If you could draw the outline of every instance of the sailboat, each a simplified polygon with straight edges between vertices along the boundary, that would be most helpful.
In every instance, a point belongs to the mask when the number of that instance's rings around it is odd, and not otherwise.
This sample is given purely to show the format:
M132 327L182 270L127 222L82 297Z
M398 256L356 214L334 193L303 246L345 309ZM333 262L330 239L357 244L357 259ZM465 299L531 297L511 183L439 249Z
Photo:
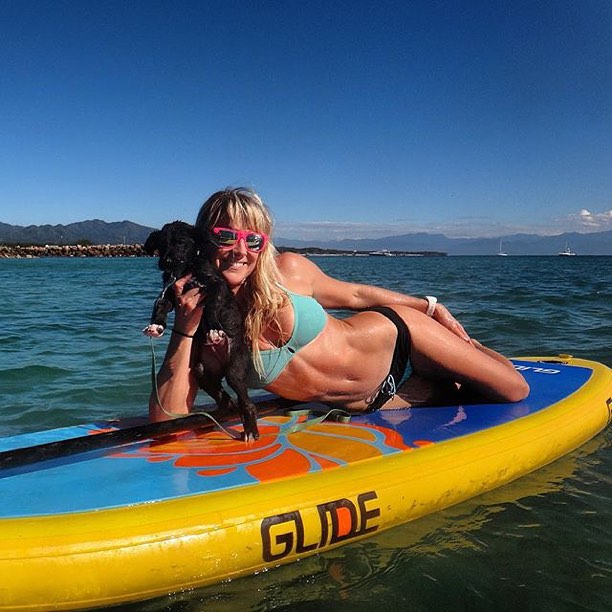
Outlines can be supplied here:
M504 251L503 252L502 245L503 243L500 239L499 250L497 254L499 256L508 256L508 253Z
M566 242L565 248L564 250L559 252L558 255L561 256L574 256L577 254L576 253L572 251L567 243Z

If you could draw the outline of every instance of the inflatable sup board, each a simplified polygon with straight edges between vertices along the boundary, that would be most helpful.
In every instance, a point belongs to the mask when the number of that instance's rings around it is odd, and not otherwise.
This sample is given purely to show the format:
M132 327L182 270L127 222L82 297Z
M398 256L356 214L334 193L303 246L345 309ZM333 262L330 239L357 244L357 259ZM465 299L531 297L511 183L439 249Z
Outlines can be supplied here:
M147 424L145 419L128 419L49 430L0 439L0 610L6 612L86 609L142 600L220 581L272 567L364 538L494 489L551 462L585 443L610 423L612 407L612 369L594 362L564 357L529 357L512 360L530 384L531 394L524 402L389 410L351 417L349 422L313 419L323 406L296 405L297 411L287 410L286 402L272 399L261 403L259 414L260 440L248 444L232 439L199 414L160 424Z

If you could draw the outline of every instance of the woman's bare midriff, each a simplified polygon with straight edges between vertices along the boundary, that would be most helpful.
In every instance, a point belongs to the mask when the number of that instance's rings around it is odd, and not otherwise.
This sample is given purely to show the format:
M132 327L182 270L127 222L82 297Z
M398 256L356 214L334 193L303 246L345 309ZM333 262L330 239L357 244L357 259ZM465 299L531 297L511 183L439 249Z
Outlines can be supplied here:
M324 329L313 341L296 353L281 374L266 389L281 396L299 401L317 401L341 405L351 409L363 409L366 405L366 399L373 394L388 374L397 336L396 328L388 319L376 313L362 312L345 319L336 319L330 316Z

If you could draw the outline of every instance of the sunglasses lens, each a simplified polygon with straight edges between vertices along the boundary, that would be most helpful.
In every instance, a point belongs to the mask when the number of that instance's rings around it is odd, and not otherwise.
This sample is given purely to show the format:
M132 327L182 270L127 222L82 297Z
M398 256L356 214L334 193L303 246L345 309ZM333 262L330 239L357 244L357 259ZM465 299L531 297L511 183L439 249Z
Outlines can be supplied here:
M247 249L253 252L260 252L266 244L267 236L260 233L246 230L235 230L228 228L216 227L212 229L212 235L211 239L219 248L226 249L232 249L240 239L243 239Z
M232 246L238 241L238 237L236 232L228 229L215 229L214 231L215 241L218 246L225 247Z
M265 239L261 234L255 233L250 233L245 237L245 242L248 249L255 252L259 252L263 247L265 243Z

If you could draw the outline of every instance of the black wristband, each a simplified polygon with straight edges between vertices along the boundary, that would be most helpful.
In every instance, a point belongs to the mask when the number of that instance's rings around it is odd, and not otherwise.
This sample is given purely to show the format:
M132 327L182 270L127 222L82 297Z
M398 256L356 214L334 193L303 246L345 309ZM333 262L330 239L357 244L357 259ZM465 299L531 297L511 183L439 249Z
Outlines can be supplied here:
M180 331L175 328L172 328L172 332L184 337L193 339L194 337L194 335L190 335Z

